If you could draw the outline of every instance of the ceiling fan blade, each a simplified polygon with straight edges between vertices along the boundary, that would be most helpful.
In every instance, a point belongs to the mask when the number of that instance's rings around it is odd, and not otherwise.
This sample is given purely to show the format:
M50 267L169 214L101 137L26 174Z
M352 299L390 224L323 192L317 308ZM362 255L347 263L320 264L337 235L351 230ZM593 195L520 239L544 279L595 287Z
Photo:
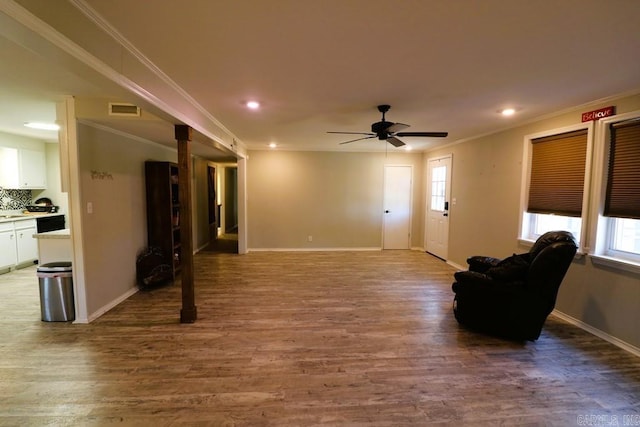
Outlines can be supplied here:
M448 136L448 132L399 132L394 135L401 137L446 137Z
M333 131L329 131L326 133L337 134L348 134L365 135L374 135L370 132L345 132Z
M386 129L387 132L392 133L396 133L401 130L404 129L408 128L410 125L405 124L401 123L394 123Z
M339 143L339 145L347 144L353 142L362 140L366 139L370 139L375 137L375 135L372 135L368 136L351 140Z
M405 145L405 143L394 136L393 136L386 138L386 141L396 147L400 147Z

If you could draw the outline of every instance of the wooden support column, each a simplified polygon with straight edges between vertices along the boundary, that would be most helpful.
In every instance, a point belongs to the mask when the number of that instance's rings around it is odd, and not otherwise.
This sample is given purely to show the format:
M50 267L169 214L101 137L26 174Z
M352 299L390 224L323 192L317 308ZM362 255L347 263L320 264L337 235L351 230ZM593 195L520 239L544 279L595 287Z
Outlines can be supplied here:
M192 128L186 125L175 125L175 137L178 147L179 185L180 218L181 264L182 306L180 314L180 323L194 323L197 318L197 310L195 305L193 253L192 213L191 180L192 167L191 156L191 142Z

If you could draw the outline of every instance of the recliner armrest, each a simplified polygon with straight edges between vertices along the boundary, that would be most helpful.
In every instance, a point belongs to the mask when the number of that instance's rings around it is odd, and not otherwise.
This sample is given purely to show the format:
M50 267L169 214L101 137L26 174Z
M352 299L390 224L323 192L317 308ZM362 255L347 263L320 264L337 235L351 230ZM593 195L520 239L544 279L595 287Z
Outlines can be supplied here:
M469 258L468 257L467 261L470 271L482 273L486 272L489 268L493 267L498 264L502 260L497 258L485 256L473 256Z
M508 282L504 282L498 281L485 274L472 271L459 271L453 274L457 282L453 282L452 289L456 294L461 293L476 293L485 295L498 294L502 293L509 294L522 293L525 289L524 282L519 280Z
M456 283L454 283L454 291L456 291L456 285L461 286L475 286L490 285L496 282L490 277L485 274L474 271L459 271L453 274L456 280Z

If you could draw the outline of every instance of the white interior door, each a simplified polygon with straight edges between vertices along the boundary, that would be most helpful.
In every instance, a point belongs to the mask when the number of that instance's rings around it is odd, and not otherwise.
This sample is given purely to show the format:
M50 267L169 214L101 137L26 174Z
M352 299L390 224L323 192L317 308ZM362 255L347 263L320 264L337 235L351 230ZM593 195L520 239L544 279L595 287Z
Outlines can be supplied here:
M425 232L426 251L442 259L446 260L448 256L449 214L451 188L451 175L452 155L429 160L427 174L427 212Z
M412 184L412 166L393 166L387 165L384 171L384 204L383 227L383 249L409 249L410 245L411 202Z

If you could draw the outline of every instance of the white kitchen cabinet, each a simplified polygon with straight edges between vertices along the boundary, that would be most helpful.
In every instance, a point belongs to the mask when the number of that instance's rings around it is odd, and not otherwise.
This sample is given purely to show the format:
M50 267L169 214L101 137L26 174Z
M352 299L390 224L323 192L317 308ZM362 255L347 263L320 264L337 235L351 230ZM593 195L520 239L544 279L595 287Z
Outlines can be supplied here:
M0 223L0 269L4 269L12 267L17 263L17 259L14 227L12 222L6 222L4 223Z
M0 147L0 187L11 189L42 189L46 188L46 158L44 152L35 150Z
M38 259L38 249L37 240L32 236L37 233L37 231L36 220L15 221L14 223L16 239L16 252L17 264L24 264L22 263L33 261Z
M46 188L46 157L44 152L24 149L20 149L18 152L19 162L18 170L19 174L19 184L21 189L42 189Z
M37 241L33 236L37 231L37 224L35 219L26 219L28 220L8 221L0 222L0 270L10 269L19 266L23 264L32 262L38 259L38 250Z

